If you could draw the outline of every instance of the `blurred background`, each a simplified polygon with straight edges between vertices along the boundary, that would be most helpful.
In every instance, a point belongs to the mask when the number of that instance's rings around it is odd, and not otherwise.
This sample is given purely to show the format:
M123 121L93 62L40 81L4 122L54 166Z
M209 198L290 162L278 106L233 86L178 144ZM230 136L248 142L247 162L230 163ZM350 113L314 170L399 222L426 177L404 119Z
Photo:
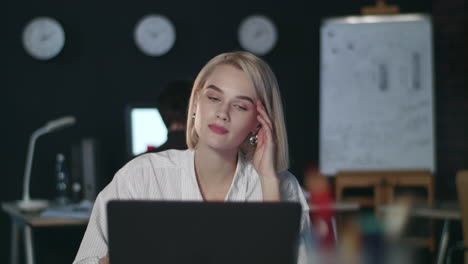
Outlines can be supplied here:
M77 119L76 125L53 135L46 135L37 141L31 175L31 196L52 199L55 195L55 161L57 152L70 158L72 145L87 137L94 138L99 144L99 178L103 185L111 180L115 172L127 162L124 111L127 104L137 102L155 102L160 89L170 80L181 79L193 80L198 72L208 60L219 53L241 49L237 33L241 20L252 14L263 14L272 19L278 30L278 40L273 50L261 57L270 64L277 76L284 101L290 148L291 170L302 184L306 164L319 162L319 121L320 27L322 19L338 16L359 15L362 6L376 4L372 0L340 1L290 1L240 0L233 2L211 1L145 1L141 0L127 1L16 1L8 0L3 4L1 19L5 28L0 46L3 50L1 87L3 100L0 106L2 123L0 135L3 139L0 154L0 201L20 200L27 145L31 133L48 121L66 115L74 115ZM468 167L468 91L465 65L468 60L466 5L464 0L393 0L386 3L399 5L401 13L426 13L432 16L433 27L436 152L435 197L439 199L456 199L455 174L457 170ZM22 46L22 32L28 21L39 16L53 17L62 24L66 36L65 47L55 58L43 61L32 58ZM176 42L169 52L159 57L146 56L136 47L133 34L136 24L143 16L151 13L162 14L171 20L176 30ZM37 263L70 263L74 258L85 227L38 229L35 233ZM10 220L3 211L0 215L0 264L9 262L10 236Z

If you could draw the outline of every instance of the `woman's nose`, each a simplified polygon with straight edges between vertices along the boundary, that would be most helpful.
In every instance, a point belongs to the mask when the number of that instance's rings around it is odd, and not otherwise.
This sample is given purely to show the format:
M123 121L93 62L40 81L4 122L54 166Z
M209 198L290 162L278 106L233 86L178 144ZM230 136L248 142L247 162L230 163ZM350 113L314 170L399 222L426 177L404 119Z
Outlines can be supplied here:
M226 105L221 106L218 110L217 114L217 118L218 118L224 121L228 121L229 119L228 108L230 108Z

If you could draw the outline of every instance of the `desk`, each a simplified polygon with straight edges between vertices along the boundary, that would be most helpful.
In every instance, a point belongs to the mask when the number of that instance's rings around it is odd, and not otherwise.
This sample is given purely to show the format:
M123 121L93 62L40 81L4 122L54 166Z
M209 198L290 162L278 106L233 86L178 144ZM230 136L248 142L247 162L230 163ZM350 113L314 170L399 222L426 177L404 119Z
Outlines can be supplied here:
M34 245L32 227L59 226L78 226L87 224L88 220L69 218L59 218L41 217L39 213L27 213L20 210L15 202L6 202L1 204L3 210L8 214L11 219L12 226L11 227L11 264L18 264L19 239L18 238L21 231L24 233L24 240L26 259L26 264L34 264Z
M454 202L444 202L436 205L430 206L421 206L416 207L412 210L411 215L418 217L424 217L429 219L442 220L444 221L439 246L437 257L437 264L443 264L450 236L450 221L454 220L461 221L461 212L458 203Z
M439 202L433 205L420 205L416 206L410 210L410 215L414 217L422 217L430 219L439 220L444 220L437 256L437 264L443 264L449 240L450 234L450 221L454 220L461 221L461 213L458 202L449 201L451 202ZM384 211L389 210L389 206L382 206L378 209Z
M309 204L309 209L312 214L320 211L321 210L330 210L336 213L354 212L358 212L360 208L359 204L355 202L334 202L329 205L325 207L321 206L317 206L313 204ZM332 230L335 243L338 243L338 236L336 220L335 215L333 215L331 220L332 224Z
M363 207L367 207L374 208L377 213L381 205L394 203L397 189L402 187L417 188L423 188L427 194L420 200L428 204L432 204L434 197L434 178L429 170L418 169L412 170L359 170L339 171L336 176L335 183L335 193L337 201L356 201ZM372 195L347 196L343 194L345 189L355 189L364 188L372 190ZM429 237L419 241L421 244L426 245L432 253L435 248L432 232Z
M322 207L311 204L309 204L310 211L313 213L322 209L329 209L335 212L348 212L359 211L360 207L359 203L353 202L334 202L328 207Z

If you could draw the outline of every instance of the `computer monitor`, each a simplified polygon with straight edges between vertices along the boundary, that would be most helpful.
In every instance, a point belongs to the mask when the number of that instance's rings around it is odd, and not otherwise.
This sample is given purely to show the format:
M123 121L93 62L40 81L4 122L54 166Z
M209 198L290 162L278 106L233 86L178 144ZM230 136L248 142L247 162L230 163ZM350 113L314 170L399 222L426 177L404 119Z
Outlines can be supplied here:
M164 123L160 114L155 104L149 103L135 103L126 105L125 110L126 139L127 143L127 157L130 158L134 157L147 151L158 147L165 143L167 139L168 130Z

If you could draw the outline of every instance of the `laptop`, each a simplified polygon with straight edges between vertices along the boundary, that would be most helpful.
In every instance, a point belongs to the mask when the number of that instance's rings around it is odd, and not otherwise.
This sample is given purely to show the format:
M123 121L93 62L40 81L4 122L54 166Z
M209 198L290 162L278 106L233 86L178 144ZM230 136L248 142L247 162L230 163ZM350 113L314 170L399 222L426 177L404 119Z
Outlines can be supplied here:
M301 208L300 203L284 202L273 203L211 202L176 202L115 200L109 202L107 207L110 263L115 264L146 263L171 264L201 263L206 264L214 263L219 264L248 264L252 263L285 264L297 262L297 245L300 226Z

